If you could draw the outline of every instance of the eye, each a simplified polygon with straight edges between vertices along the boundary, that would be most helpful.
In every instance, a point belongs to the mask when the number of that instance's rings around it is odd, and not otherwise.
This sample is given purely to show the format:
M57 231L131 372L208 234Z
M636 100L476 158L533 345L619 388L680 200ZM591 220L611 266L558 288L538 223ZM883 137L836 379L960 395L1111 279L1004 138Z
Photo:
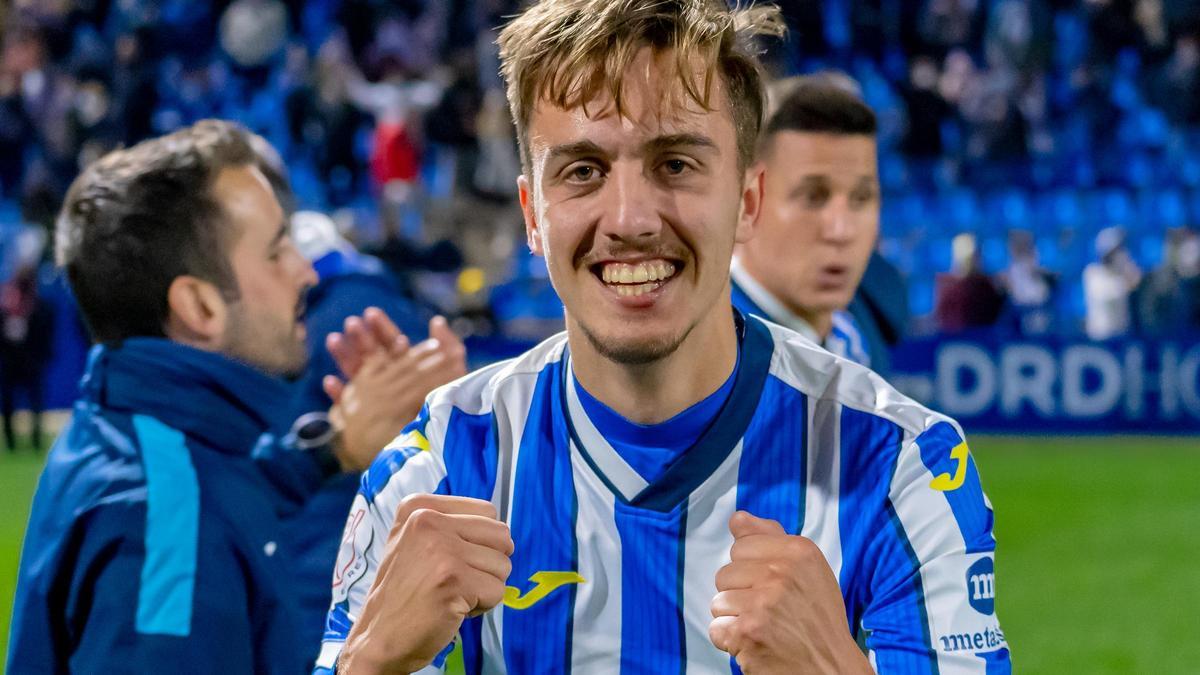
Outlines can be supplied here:
M584 184L592 182L600 176L600 172L598 168L591 164L580 164L569 169L567 175L567 181L578 184Z
M866 205L872 202L875 197L874 191L869 189L865 189L853 192L851 195L851 202L856 205Z
M826 204L829 198L830 194L827 189L819 187L806 189L802 194L802 199L809 208L821 208Z
M669 175L680 175L686 171L689 168L687 162L681 159L675 158L666 160L663 164L663 167Z

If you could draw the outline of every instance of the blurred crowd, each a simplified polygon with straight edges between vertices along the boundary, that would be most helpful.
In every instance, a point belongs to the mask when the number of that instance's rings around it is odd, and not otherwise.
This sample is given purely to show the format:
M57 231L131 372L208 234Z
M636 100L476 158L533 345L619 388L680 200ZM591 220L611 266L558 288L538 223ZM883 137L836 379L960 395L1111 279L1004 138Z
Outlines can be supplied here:
M207 117L236 119L267 139L281 154L299 208L329 214L346 240L383 260L407 296L458 318L461 332L528 340L560 326L561 311L541 264L525 251L513 186L520 167L498 70L495 33L519 0L14 0L0 6L0 276L8 280L0 308L21 318L51 276L36 270L48 258L45 242L65 190L81 167L108 151ZM884 211L880 252L906 277L916 333L992 326L1024 334L1165 335L1199 327L1197 223L1200 211L1200 4L1185 0L778 0L792 29L785 39L763 47L773 76L837 68L854 78L878 115Z

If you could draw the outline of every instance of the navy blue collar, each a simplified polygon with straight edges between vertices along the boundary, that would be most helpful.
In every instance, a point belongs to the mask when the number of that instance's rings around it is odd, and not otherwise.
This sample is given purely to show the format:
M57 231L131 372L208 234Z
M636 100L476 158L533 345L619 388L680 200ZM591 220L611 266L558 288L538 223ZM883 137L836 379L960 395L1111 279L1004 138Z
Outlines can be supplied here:
M716 418L696 442L632 499L627 499L598 467L581 440L569 414L564 415L572 440L594 472L610 489L618 500L635 506L665 513L671 511L684 501L721 466L743 437L757 408L769 371L774 345L770 332L763 322L753 317L745 316L734 308L735 323L739 333L740 359L732 389ZM566 389L569 384L564 380L561 387L563 393L562 410L567 410ZM563 378L571 377L564 367Z
M288 408L292 394L289 382L217 353L204 351L162 338L132 338L117 346L98 345L91 350L88 366L81 384L84 398L110 409L153 416L162 422L223 452L250 455L264 432L285 430L290 423Z

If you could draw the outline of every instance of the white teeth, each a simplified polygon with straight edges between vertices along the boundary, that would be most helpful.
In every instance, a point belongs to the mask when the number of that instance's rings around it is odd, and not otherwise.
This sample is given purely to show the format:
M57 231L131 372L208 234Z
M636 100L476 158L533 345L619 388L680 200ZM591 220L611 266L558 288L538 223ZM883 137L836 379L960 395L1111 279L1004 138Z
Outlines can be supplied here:
M675 269L673 264L660 260L656 260L633 265L618 263L611 263L604 266L601 271L601 278L606 283L638 284L650 281L665 280L674 274Z
M639 296L654 290L659 287L659 284L651 282L637 285L620 285L616 287L617 294L622 297L634 297Z
M633 265L621 263L610 263L603 266L601 270L601 277L604 283L612 285L620 297L638 296L656 289L675 274L675 267L672 263L662 260L654 260Z

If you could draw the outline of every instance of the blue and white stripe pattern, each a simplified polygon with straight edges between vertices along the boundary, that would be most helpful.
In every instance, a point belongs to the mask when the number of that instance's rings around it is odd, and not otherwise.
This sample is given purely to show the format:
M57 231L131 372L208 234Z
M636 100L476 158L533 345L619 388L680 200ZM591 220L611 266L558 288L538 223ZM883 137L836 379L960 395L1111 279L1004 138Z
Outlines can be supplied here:
M783 327L748 317L744 325L741 361L729 401L697 444L650 484L631 468L581 412L564 334L551 339L520 358L484 369L434 392L420 418L401 435L366 474L351 515L335 575L334 604L318 669L331 669L367 593L399 501L413 492L436 492L489 499L511 529L516 545L509 585L524 593L538 584L530 578L540 572L576 572L584 581L561 584L524 610L505 605L463 625L460 635L467 673L731 673L737 667L707 639L716 570L728 562L732 538L726 523L737 508L779 521L789 533L805 535L819 545L839 581L847 606L846 631L859 637L873 665L883 673L1009 673L1008 650L994 612L992 513L957 424L901 395L866 368L833 355Z

